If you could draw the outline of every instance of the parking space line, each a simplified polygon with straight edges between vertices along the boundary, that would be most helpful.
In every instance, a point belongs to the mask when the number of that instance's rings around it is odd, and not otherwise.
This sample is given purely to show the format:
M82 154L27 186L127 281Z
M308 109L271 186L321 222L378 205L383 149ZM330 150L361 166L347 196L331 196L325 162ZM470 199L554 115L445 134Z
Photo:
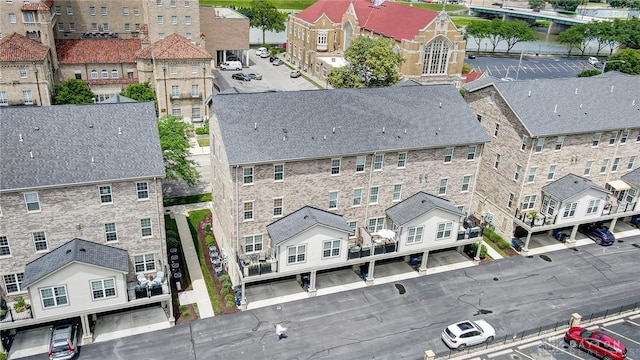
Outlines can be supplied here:
M606 328L605 327L601 327L604 331L609 332L616 335L617 336L625 339L634 343L638 345L640 345L640 342L633 339L627 337L623 335Z
M640 314L635 315L628 317L633 320L640 318Z
M627 320L625 321L633 325L640 327L640 324L630 320Z
M565 71L567 71L562 64L559 63L556 65L563 69L563 71L567 72Z
M619 319L606 323L604 323L600 326L604 327L621 323L625 322L624 321L624 319Z
M542 341L538 340L533 342L527 343L523 345L518 346L517 349L521 349L521 350L525 349L542 344Z
M511 349L505 349L507 350L498 351L500 352L492 353L487 355L488 358L491 358L499 356L508 354L514 351Z
M548 64L543 64L543 65L549 72L553 72L552 71L547 65Z
M515 350L513 351L521 356L531 360L535 360L536 359L523 353L517 350Z
M538 64L535 64L536 67L542 72L543 72L545 71L541 69Z
M547 342L545 342L545 346L546 345L550 346L566 354L578 359L585 360L584 358L578 356L567 351L562 348L556 346Z

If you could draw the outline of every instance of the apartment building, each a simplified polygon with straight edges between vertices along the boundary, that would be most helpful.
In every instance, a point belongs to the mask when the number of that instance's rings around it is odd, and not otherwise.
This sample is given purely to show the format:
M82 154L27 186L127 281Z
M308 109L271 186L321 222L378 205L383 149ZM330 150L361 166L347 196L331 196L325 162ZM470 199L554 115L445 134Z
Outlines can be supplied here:
M11 329L76 317L81 317L85 341L91 341L90 319L92 315L154 303L160 303L170 308L171 295L166 280L155 277L161 271L165 273L166 255L161 181L165 174L153 102L112 104L64 105L48 107L0 107L0 174L0 274L2 278L1 295L9 304L10 311L1 320L3 329ZM136 296L135 286L148 277L159 280L155 296ZM21 299L31 306L27 311L17 312L11 305Z
M613 227L618 219L638 214L638 186L628 182L625 176L639 167L640 137L638 78L618 73L609 73L601 76L587 78L541 79L528 81L502 82L494 78L484 78L467 84L465 98L486 132L493 138L485 147L472 210L476 216L509 239L516 232L520 236L525 233L529 242L532 233L549 231L557 228L572 227L572 240L580 223L611 220ZM589 189L598 188L597 194L579 193L587 197L587 205L579 210L577 201L564 201L576 195L566 191L584 186L584 179L589 180ZM553 183L566 181L568 175L576 183L559 185L561 196L554 196Z
M311 272L311 291L317 270L348 266L369 262L368 281L373 279L374 258L400 258L414 254L423 255L422 269L426 270L428 250L459 247L479 239L458 231L472 201L484 144L489 138L453 85L418 86L420 85L383 88L217 95L213 99L211 125L212 186L215 236L227 259L229 272L235 282L246 283L263 279Z
M332 68L346 65L343 54L356 36L367 36L372 38L385 37L395 40L395 49L405 60L400 66L399 72L406 78L413 78L425 84L454 84L459 88L465 81L461 75L466 43L461 32L451 21L445 11L437 12L393 2L362 0L319 0L301 12L290 16L288 22L287 47L287 59L304 71L323 79Z

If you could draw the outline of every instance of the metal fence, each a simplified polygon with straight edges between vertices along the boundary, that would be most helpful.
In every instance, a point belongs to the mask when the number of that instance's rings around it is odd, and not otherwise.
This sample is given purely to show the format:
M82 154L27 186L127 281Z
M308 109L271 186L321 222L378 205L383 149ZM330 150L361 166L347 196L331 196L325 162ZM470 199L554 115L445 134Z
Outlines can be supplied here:
M451 359L496 347L518 342L531 338L546 334L554 333L560 330L565 330L569 328L569 320L543 326L533 329L527 330L495 339L492 343L474 346L460 351L453 349L443 352L437 353L435 359ZM640 308L640 303L637 302L632 304L622 306L604 311L593 313L587 316L583 316L581 320L581 324L588 324L606 319L606 318L616 316L624 313L633 311Z

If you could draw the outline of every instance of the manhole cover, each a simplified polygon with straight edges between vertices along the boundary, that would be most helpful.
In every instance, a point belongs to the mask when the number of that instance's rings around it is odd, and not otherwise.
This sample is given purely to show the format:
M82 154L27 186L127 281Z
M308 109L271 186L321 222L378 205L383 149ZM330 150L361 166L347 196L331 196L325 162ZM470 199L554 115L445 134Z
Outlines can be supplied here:
M549 256L542 254L544 255L540 255L540 258L548 262L551 262L552 260Z
M492 279L495 281L499 281L499 278L495 277Z
M400 295L405 294L406 290L404 286L401 284L395 284L395 286L398 290Z

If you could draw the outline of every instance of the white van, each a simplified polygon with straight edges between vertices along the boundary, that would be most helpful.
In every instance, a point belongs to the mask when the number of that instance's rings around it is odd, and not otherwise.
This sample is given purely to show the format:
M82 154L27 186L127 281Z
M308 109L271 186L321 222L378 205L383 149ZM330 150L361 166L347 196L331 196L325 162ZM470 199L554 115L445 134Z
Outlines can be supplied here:
M223 70L241 70L243 67L242 63L239 61L227 61L220 65L220 68Z

